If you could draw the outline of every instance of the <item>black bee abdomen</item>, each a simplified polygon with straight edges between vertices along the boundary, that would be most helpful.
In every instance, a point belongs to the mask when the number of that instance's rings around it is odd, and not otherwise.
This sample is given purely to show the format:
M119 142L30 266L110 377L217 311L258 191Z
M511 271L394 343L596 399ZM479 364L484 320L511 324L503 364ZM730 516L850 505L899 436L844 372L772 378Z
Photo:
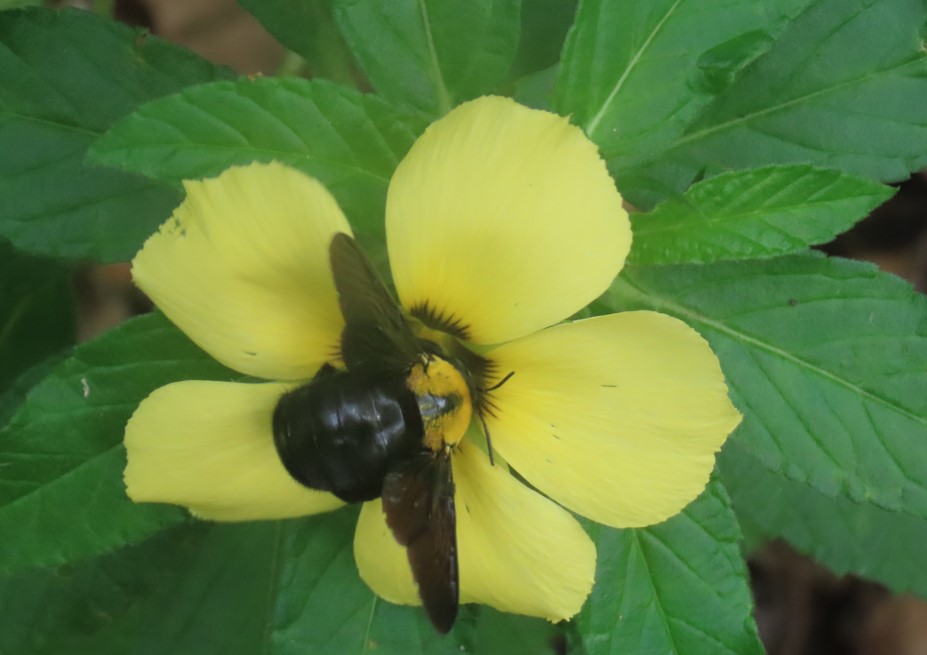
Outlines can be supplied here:
M384 478L392 463L421 449L423 434L422 421L415 398L402 377L358 371L337 371L327 366L309 383L285 394L278 403L273 416L273 431L276 448L284 466L294 479L310 488L331 492L346 502L371 500L380 496Z

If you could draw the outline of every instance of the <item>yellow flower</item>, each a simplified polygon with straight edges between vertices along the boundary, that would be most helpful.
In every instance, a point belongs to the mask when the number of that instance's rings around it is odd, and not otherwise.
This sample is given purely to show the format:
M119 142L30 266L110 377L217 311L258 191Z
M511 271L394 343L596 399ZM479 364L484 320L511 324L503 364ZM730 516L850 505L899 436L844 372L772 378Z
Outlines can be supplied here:
M621 268L632 241L627 214L595 146L563 117L522 107L508 99L488 96L457 107L425 132L398 167L387 192L386 229L389 258L398 298L410 315L481 353L497 376L516 372L506 383L485 395L483 409L498 462L495 467L471 437L453 449L461 602L485 603L502 610L560 620L576 614L590 591L595 569L595 547L567 509L613 527L655 524L677 513L704 489L720 445L741 419L729 401L719 364L705 341L678 319L640 310L560 324L605 291ZM134 501L175 503L204 518L227 521L293 517L328 511L343 504L335 496L301 487L285 472L274 446L270 417L281 395L336 359L343 322L327 253L334 234L351 230L335 200L317 180L273 162L232 168L211 180L186 182L186 199L133 261L134 279L174 323L213 357L239 372L276 382L245 384L186 380L157 390L141 404L126 428L126 488ZM403 548L391 536L378 500L364 503L353 544L360 575L377 594L396 603L420 604ZM533 490L511 475L509 466L532 485Z

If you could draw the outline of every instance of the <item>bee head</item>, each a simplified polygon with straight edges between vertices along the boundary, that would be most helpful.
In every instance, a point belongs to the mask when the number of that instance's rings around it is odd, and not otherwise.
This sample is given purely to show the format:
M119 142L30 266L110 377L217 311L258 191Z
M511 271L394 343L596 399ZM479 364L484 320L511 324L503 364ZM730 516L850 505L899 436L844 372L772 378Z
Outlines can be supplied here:
M450 362L438 355L428 355L420 362L413 365L405 382L415 397L421 414L424 428L424 444L430 449L436 452L446 447L455 446L463 437L470 423L473 412L473 404L468 384L462 372Z

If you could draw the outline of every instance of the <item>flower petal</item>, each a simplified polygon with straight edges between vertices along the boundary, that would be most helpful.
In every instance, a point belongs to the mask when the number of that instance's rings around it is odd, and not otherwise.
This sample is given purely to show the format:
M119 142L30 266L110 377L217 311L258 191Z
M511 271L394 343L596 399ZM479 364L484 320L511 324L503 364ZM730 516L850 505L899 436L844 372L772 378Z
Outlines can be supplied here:
M386 523L381 500L377 499L363 504L354 537L354 555L360 576L377 595L392 603L406 605L422 605L406 554L406 549L397 543Z
M740 415L730 402L719 363L705 340L681 321L655 312L640 311L609 315L557 326L495 349L490 355L500 372L514 371L513 377L492 394L493 416L486 417L494 448L535 487L563 505L598 522L617 527L637 527L659 522L682 510L706 486L718 450L729 433L739 424Z
M465 441L460 443L453 456L461 596L461 603L483 603L504 611L543 617L553 621L569 618L578 612L592 587L596 557L594 544L570 514L517 481L502 466L491 466L485 453ZM355 537L355 558L362 578L380 596L394 603L421 605L404 549L398 545L386 525L381 504L378 500L364 504Z
M619 195L594 144L567 119L548 112L528 109L507 98L485 97L461 105L427 129L400 164L390 184L386 213L387 240L395 285L404 305L415 314L427 313L456 328L473 343L486 344L511 340L565 319L604 292L622 266L632 241L628 218Z
M135 502L156 502L183 505L202 518L223 521L288 518L328 511L344 504L331 494L309 490L292 479L279 460L273 441L271 422L277 400L291 385L187 381L171 384L156 390L143 401L127 424L125 442L128 458L125 479L128 494Z
M151 236L133 262L133 278L163 312L195 342L221 362L238 371L267 379L307 379L336 351L342 323L327 252L333 233L351 231L333 196L315 179L277 163L230 168L214 179L185 182L186 198L156 235Z

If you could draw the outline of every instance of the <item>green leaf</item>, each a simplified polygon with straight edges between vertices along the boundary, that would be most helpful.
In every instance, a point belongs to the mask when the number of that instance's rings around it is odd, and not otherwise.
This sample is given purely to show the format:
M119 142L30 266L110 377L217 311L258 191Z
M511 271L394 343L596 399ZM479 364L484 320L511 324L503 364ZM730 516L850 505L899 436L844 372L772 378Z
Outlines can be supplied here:
M28 390L42 379L62 357L74 340L76 329L70 270L59 262L16 252L7 241L0 239L0 428L5 426L17 408L23 401Z
M308 81L292 78L227 81L196 87L148 104L115 125L92 149L93 159L111 166L131 169L159 179L174 181L211 176L233 164L277 160L295 166L318 178L332 191L355 226L382 238L386 190L394 168L425 126L423 121L399 112L380 99L322 81Z
M221 525L195 524L172 529L145 543L75 566L18 575L0 582L0 608L14 627L0 635L0 651L28 655L56 655L60 653L106 653L110 655L146 653L170 653L174 655L243 655L278 652L270 649L270 626L274 606L276 577L283 563L278 541L286 524L260 523Z
M12 629L0 632L0 651L26 655L50 655L65 652L101 652L110 655L169 652L173 655L254 655L301 655L305 653L372 653L396 655L515 652L540 655L550 628L543 622L464 606L456 628L445 638L435 632L421 608L395 606L376 598L359 578L353 559L353 534L358 512L356 507L302 520L240 524L197 524L175 528L142 545L133 546L93 561L48 572L23 574L0 581L0 608ZM511 650L492 650L512 645L513 636L522 640ZM507 636L495 633L501 628L511 631Z
M768 257L803 250L809 246L827 242L847 229L893 195L894 190L869 180L832 171L797 165L764 168L726 173L694 185L682 196L667 200L648 214L631 214L634 239L629 261L638 264L660 264Z
M682 191L697 178L722 171L780 163L808 163L886 181L898 181L927 164L927 120L922 109L927 103L927 59L922 42L927 10L921 0L822 0L811 5L775 43L767 53L738 75L736 81L669 143L659 143L650 151L619 152L609 163L623 190L638 206L646 206L674 191Z
M630 267L609 292L613 304L625 308L650 308L681 318L705 336L720 359L734 401L745 416L734 438L770 469L831 497L841 495L858 502L870 502L885 509L927 517L927 361L927 298L915 293L908 284L869 265L810 254L766 260L716 264L708 266Z
M58 655L64 653L106 653L110 655L129 654L134 639L128 634L134 630L136 641L147 623L158 617L148 608L156 604L159 597L167 596L182 576L191 569L199 549L205 545L208 529L203 524L173 528L143 544L130 547L88 562L0 578L0 610L5 618L4 628L0 633L0 653L15 653L19 655ZM108 635L104 648L96 649L94 639L103 634ZM140 648L132 653L150 652ZM202 600L208 602L210 595L205 595Z
M40 0L0 0L0 10L6 10L37 5L41 4Z
M585 524L597 546L598 556L595 589L576 620L588 655L636 653L670 653L683 655L758 654L763 652L752 617L752 602L745 565L739 549L740 532L726 492L718 481L713 481L702 495L680 514L664 523L650 528L618 530L590 523Z
M173 529L146 543L85 563L60 569L54 573L39 572L16 576L0 584L0 608L21 628L0 635L0 651L29 655L51 655L64 652L109 653L170 653L174 655L246 655L287 652L273 647L271 634L280 570L289 563L281 547L282 535L290 529L288 523L198 524ZM338 538L326 518L314 524L321 535ZM313 563L323 572L327 563L319 559Z
M24 371L10 383L7 386L4 392L0 394L0 429L5 427L18 408L22 404L30 390L50 373L57 365L61 363L70 352L70 349L65 349L52 355Z
M583 0L565 46L553 106L584 129L602 151L605 158L623 172L625 160L662 151L679 136L710 100L733 81L738 72L767 48L786 21L794 3L763 3L752 0L654 0L650 2L629 2L625 0Z
M78 10L51 11L35 8L0 13L0 162L0 197L4 198L0 234L22 250L60 257L113 261L128 260L180 200L176 190L133 175L90 167L83 162L88 145L111 124L143 101L175 91L187 85L229 76L191 53L141 32Z
M103 552L143 538L186 517L178 508L133 504L127 497L121 480L126 458L122 444L124 425L141 400L155 389L170 382L187 379L241 379L236 374L214 362L158 314L135 319L109 333L75 349L73 354L29 392L27 399L0 434L0 531L4 536L4 546L0 553L0 572L61 563Z
M463 606L461 621L467 621L470 615L475 615L477 621L470 639L459 638L458 652L470 652L488 655L503 655L516 653L520 655L554 655L560 652L554 645L563 640L561 633L564 628L571 627L571 624L552 624L543 619L500 612L486 606Z
M732 442L723 449L720 461L723 480L731 495L735 510L745 520L761 529L767 537L782 537L839 575L851 573L881 582L897 593L912 592L927 598L927 555L923 547L927 540L927 520L912 515L884 510L870 503L857 503L842 497L830 498L807 485L793 481L769 470L738 443Z
M454 637L468 627L459 623L449 637L443 638L436 633L421 609L396 606L377 598L358 577L353 557L353 530L358 514L354 507L332 515L307 521L286 529L279 544L280 560L278 597L271 628L274 653L298 655L307 651L324 653L369 652L401 655L407 653L460 653L459 641ZM329 529L319 529L318 523L323 521L336 526Z
M371 1L333 0L335 19L361 67L376 90L387 100L415 109L430 117L440 116L460 102L497 91L510 72L518 42L521 0L377 0Z
M548 110L554 84L560 67L555 65L549 68L525 76L516 81L513 98L521 104L537 109Z
M75 335L75 316L71 292L70 271L60 263L16 252L7 242L0 240L0 396L6 391L17 377L33 365L74 342Z
M237 0L240 5L259 20L265 28L283 44L303 57L308 65L311 77L316 78L322 77L346 85L356 85L352 56L334 22L331 8L332 0Z
M565 39L574 19L578 0L521 0L521 17L520 38L511 73L514 78L520 78L551 67L559 62Z

